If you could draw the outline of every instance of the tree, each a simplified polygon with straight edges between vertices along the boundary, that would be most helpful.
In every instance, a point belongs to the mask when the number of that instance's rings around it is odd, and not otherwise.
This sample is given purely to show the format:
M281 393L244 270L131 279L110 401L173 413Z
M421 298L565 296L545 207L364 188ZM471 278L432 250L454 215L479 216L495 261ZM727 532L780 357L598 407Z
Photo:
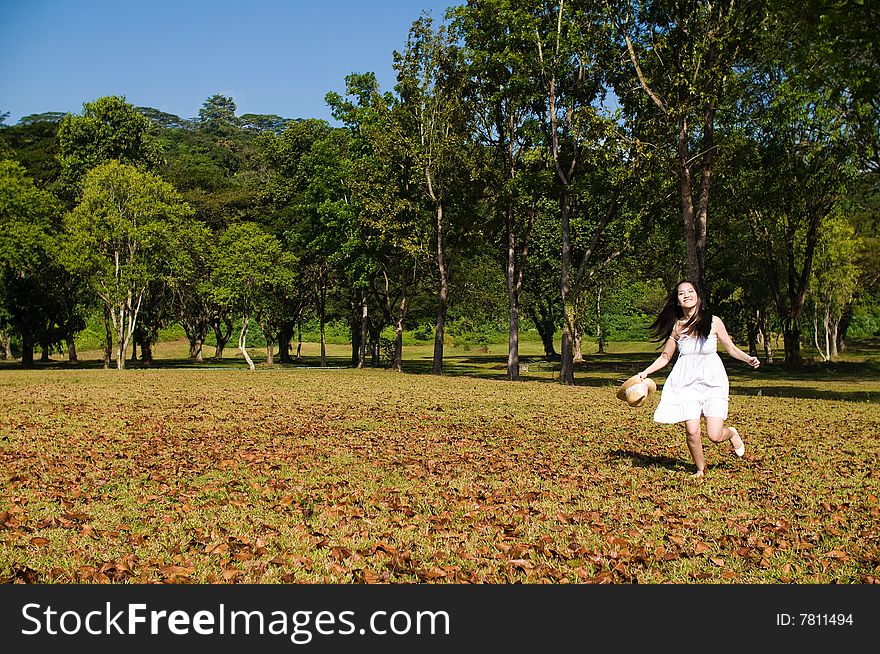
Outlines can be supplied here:
M778 43L785 38L786 28L768 32L762 51L762 62L742 78L743 129L749 136L736 156L741 168L748 172L740 191L740 206L747 212L752 233L761 250L761 260L782 328L786 366L796 368L802 364L800 323L805 307L817 245L824 230L824 223L835 211L853 180L857 164L857 148L853 133L854 127L841 107L832 100L834 90L826 87L814 88L800 72L799 61L788 61Z
M508 348L507 379L519 379L519 336L523 286L529 254L530 237L544 189L552 186L552 181L546 179L548 170L539 148L541 140L539 120L534 111L541 92L529 74L528 62L532 45L532 34L522 26L529 24L515 14L507 2L480 2L454 8L455 28L465 43L465 56L469 65L467 102L472 108L472 124L478 142L489 149L488 163L489 211L499 218L507 293L508 317ZM555 321L550 330L549 350L544 344L548 355L555 354L551 336L555 330Z
M817 245L816 257L811 286L816 312L821 315L824 329L824 348L818 342L818 329L816 335L817 347L826 361L838 357L838 336L839 326L845 310L851 302L855 291L860 272L856 262L860 245L860 239L855 238L852 226L841 216L831 216L826 220Z
M49 193L36 187L21 165L11 160L0 160L0 331L10 330L21 338L22 352L22 365L26 367L33 364L34 345L45 338L56 322L55 305L51 283L53 274L57 269L57 243L53 237L60 207L56 199Z
M199 111L199 121L202 127L209 132L224 133L229 132L231 127L238 127L239 121L235 114L236 110L236 104L232 98L218 94L215 94L205 101Z
M165 153L165 161L159 170L162 177L174 185L193 209L197 218L218 233L233 221L258 220L263 218L263 191L266 180L256 131L239 126L239 119L234 116L234 102L222 96L213 96L219 100L210 99L205 102L201 111L204 120L187 121L181 128L157 128L157 139Z
M560 384L573 384L574 341L576 329L573 305L588 264L595 256L605 227L616 217L619 205L618 190L613 186L603 194L602 202L606 206L600 210L591 230L580 230L591 235L578 263L575 258L577 245L572 223L578 200L580 179L585 171L599 163L590 160L593 156L604 157L607 146L614 143L612 122L599 111L605 88L603 60L608 46L603 37L605 20L593 5L588 3L569 5L561 1L557 4L536 6L527 23L534 36L533 74L543 90L545 146L552 161L559 190L559 221L561 241L560 274L559 286L562 306L562 328Z
M347 136L346 156L340 162L344 186L348 191L350 207L345 243L338 258L338 277L349 289L352 365L361 368L366 366L369 351L373 365L379 365L381 331L391 319L388 307L399 299L405 308L409 297L392 299L390 294L397 291L396 274L390 270L394 265L397 250L396 235L407 231L413 224L412 216L419 210L406 202L411 166L409 158L398 146L393 123L394 100L390 93L381 93L374 73L347 75L345 96L330 91L325 97L335 118L344 124ZM385 276L385 284L380 283L379 275Z
M614 84L620 101L632 112L653 112L656 138L659 146L668 152L675 166L679 189L682 223L686 245L689 276L710 296L705 272L709 217L710 190L717 144L715 132L717 115L723 107L736 69L751 58L756 32L762 25L762 3L757 0L724 0L713 2L706 0L609 0L608 8L615 25L622 62L629 62L619 74ZM629 91L636 87L650 99L648 105Z
M21 119L18 124L0 129L0 151L6 149L6 157L17 160L26 170L28 174L40 188L57 193L58 181L61 171L58 159L58 120L42 119L35 116L30 120Z
M191 127L191 121L183 119L176 115L161 111L151 107L136 107L137 111L147 118L154 124L162 128L183 129Z
M238 345L251 371L256 367L247 351L247 335L251 319L263 320L268 324L273 318L278 294L292 287L295 258L283 250L279 241L256 224L247 222L232 224L221 236L218 244L211 283L211 292L216 302L231 308L242 316L242 325L239 335Z
M82 116L66 115L59 125L58 132L59 158L61 169L60 183L63 197L71 202L78 198L82 181L87 173L94 168L111 160L155 170L162 158L152 137L150 121L121 96L107 96L90 103L84 103Z
M129 164L111 161L88 172L83 182L82 199L78 206L65 217L65 225L69 238L66 257L69 267L84 274L102 301L115 332L117 369L124 369L127 350L137 326L138 316L150 284L168 274L181 224L193 213L172 187L151 173L144 172Z
M448 258L449 206L453 201L457 183L461 182L472 166L468 159L469 140L466 109L462 101L464 79L459 50L454 46L454 36L444 24L435 29L431 17L423 14L411 27L404 52L394 52L394 68L397 72L400 116L400 144L413 160L413 182L422 190L425 199L432 209L435 244L435 262L437 273L437 311L432 368L433 374L442 374L444 337L449 295L450 269Z
M208 228L198 221L193 221L189 226L190 233L185 235L180 244L180 270L171 289L173 304L177 321L183 328L188 338L190 347L189 356L198 363L203 362L203 346L209 329L214 325L213 321L215 308L210 301L210 294L207 290L207 282L211 275L211 263L214 259L216 245L212 234ZM222 329L218 337L215 350L216 360L220 360L228 335L224 340ZM216 326L219 330L223 325L218 318Z
M260 133L268 133L281 134L292 120L273 114L252 114L244 114L238 118L240 126L244 129Z

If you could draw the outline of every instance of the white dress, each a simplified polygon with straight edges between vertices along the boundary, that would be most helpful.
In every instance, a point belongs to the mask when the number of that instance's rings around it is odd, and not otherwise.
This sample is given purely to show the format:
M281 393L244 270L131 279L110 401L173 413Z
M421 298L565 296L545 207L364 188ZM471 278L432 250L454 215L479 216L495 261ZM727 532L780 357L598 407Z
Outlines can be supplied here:
M660 401L654 413L653 420L660 423L675 423L695 419L699 419L701 415L726 419L728 414L729 383L725 368L717 351L718 342L716 333L711 332L707 338L685 335L677 340L678 358L662 388Z

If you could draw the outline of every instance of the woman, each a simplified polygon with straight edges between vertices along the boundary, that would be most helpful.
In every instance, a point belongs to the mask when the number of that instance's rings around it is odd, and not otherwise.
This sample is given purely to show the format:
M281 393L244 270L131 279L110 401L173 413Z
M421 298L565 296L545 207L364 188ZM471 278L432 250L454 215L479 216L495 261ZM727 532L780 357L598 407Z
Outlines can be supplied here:
M715 444L730 440L737 456L743 457L745 445L736 428L723 426L728 414L729 383L724 366L717 352L718 341L731 356L756 368L760 365L758 358L750 356L738 348L732 341L721 319L704 310L702 301L696 285L688 279L676 285L670 292L665 305L650 328L658 341L666 341L662 352L654 362L638 375L642 380L668 364L677 348L679 356L662 389L660 402L654 413L654 421L662 423L684 422L687 436L687 444L696 467L694 478L702 478L706 472L701 437L701 416L705 417L708 438Z

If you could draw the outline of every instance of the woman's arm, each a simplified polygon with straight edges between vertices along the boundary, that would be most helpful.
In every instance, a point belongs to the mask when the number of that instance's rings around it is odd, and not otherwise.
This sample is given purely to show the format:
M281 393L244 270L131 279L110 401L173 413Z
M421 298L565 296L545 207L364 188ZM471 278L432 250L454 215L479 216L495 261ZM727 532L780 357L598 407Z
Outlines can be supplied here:
M757 357L750 356L735 345L729 335L723 322L718 316L713 317L716 334L719 340L729 355L737 359L746 363L756 369L761 364Z
M661 369L667 365L671 359L675 351L677 344L676 331L674 331L667 340L661 353L655 361L643 371L639 373L640 380L644 380L653 372Z

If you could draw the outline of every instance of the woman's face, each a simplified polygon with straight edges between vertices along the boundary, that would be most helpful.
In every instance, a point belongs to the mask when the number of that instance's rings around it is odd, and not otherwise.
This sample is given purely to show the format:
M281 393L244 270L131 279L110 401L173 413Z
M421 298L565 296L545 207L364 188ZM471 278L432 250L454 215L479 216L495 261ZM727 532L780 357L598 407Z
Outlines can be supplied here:
M692 284L688 282L684 282L678 286L677 292L678 302L683 309L688 310L697 307L699 303L699 299L696 290Z

